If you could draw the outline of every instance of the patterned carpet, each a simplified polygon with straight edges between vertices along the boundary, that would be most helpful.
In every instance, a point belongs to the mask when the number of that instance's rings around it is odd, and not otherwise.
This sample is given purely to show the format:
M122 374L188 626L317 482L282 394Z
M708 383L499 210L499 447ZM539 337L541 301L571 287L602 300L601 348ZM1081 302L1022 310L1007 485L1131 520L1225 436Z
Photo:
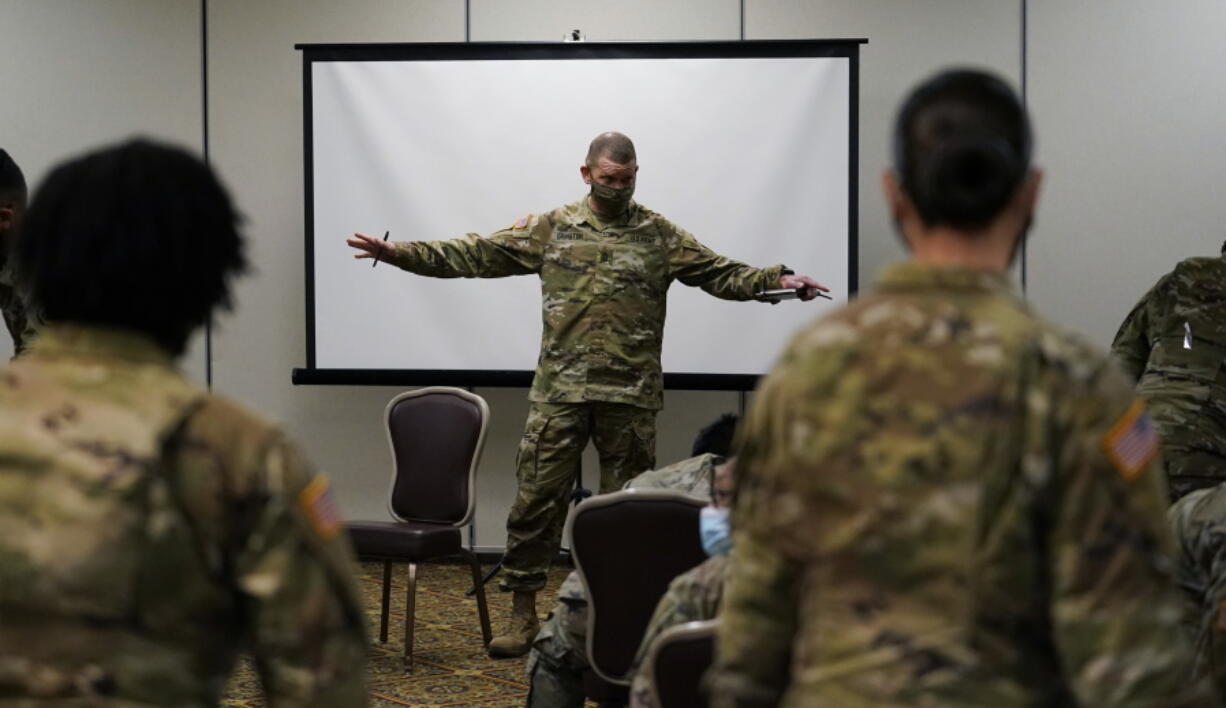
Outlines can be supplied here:
M407 566L394 566L388 644L377 644L382 570L381 563L362 563L361 585L373 644L367 667L372 706L472 706L478 708L517 708L524 705L527 691L524 674L526 659L492 660L484 653L475 599L463 597L471 585L471 572L465 564L424 564L418 570L413 672L406 673L402 664ZM249 661L243 658L229 682L221 705L230 708L265 707L259 680ZM510 594L498 592L496 580L486 586L492 625L496 634L510 613ZM551 570L548 586L538 597L538 611L543 617L553 605L555 593L569 569L556 567Z

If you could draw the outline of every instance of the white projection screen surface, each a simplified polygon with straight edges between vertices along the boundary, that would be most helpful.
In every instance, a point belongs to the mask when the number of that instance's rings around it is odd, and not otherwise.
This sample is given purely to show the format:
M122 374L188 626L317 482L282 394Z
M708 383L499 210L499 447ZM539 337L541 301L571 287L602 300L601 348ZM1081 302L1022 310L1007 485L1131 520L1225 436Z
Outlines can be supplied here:
M846 301L856 288L856 125L859 39L805 41L630 44L561 44L302 45L305 77L307 368L294 370L295 383L420 385L425 384L528 386L535 368L541 336L540 280L534 275L487 279L433 279L354 257L344 240L356 231L396 241L448 239L504 229L526 214L544 212L585 197L588 189L578 172L591 139L603 131L618 130L634 139L640 167L634 199L681 226L717 252L755 266L784 264L829 286L835 299L769 304L721 300L676 281L670 289L662 357L666 387L746 390L766 372L797 328Z

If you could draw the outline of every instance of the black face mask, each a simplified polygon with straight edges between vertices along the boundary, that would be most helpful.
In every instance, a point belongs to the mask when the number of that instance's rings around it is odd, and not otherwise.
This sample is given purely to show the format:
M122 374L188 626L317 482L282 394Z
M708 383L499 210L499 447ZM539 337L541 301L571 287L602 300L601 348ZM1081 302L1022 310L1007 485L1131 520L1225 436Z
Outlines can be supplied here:
M592 181L590 194L602 213L611 216L620 214L627 209L634 192L634 187L612 188Z

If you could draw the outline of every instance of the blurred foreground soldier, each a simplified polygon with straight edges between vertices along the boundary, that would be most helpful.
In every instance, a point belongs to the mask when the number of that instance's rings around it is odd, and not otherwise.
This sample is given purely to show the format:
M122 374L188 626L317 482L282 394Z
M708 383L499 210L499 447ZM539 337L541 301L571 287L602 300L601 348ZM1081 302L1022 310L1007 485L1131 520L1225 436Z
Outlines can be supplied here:
M1159 280L1142 298L1123 322L1113 342L1112 352L1137 384L1136 392L1144 399L1162 437L1162 455L1173 500L1189 492L1226 481L1226 267L1226 244L1222 245L1224 256L1187 258Z
M209 169L184 151L138 140L83 156L52 171L31 205L16 256L49 320L26 354L0 373L0 704L27 706L214 706L240 651L251 652L271 706L363 706L364 622L356 594L352 556L329 486L280 430L237 405L196 387L173 366L192 332L229 301L229 279L246 268L232 202Z
M1207 675L1211 677L1222 700L1226 702L1226 483L1207 489L1197 490L1183 497L1172 505L1169 515L1178 547L1179 579L1189 601L1185 623L1194 639L1196 651L1196 674L1198 678Z
M12 255L13 245L25 211L27 202L27 184L20 168L5 150L0 149L0 311L13 341L14 355L22 354L36 328L37 317L28 312L29 308L19 290Z
M728 300L748 300L763 289L793 288L802 290L802 299L813 299L824 286L781 265L759 269L720 255L700 243L693 235L632 200L638 168L634 145L627 136L610 131L594 138L579 173L591 192L578 201L542 214L527 215L485 239L475 234L454 240L389 243L359 233L346 243L360 251L355 258L375 258L422 276L485 278L537 274L542 282L543 330L538 365L529 397L531 404L517 457L518 491L507 521L508 536L500 586L514 593L510 623L489 645L490 656L511 657L526 654L539 627L534 596L544 585L550 561L558 552L571 491L584 448L591 439L598 453L601 467L600 493L616 491L635 473L655 467L655 418L663 403L661 353L668 289L674 280Z
M975 71L950 71L924 82L904 103L895 128L895 171L884 175L885 195L911 259L886 270L874 289L851 305L800 332L760 388L742 428L733 521L732 573L725 591L711 696L714 706L1211 706L1206 685L1191 681L1192 654L1179 625L1182 604L1172 574L1170 533L1165 520L1165 490L1155 458L1159 440L1116 365L1033 315L1005 275L1034 212L1040 175L1030 167L1031 141L1027 117L1015 94L1000 79Z

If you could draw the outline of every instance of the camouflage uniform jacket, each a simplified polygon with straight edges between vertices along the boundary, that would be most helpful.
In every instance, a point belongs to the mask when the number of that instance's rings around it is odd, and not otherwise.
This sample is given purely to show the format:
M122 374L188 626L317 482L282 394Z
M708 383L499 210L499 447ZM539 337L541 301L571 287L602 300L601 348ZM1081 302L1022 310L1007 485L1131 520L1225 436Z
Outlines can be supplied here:
M662 408L661 350L668 289L674 279L724 299L747 300L760 290L777 286L782 266L760 269L718 255L688 233L652 211L634 202L624 215L607 222L590 210L585 199L547 213L524 217L510 227L483 238L475 234L455 240L395 243L387 262L417 274L436 277L496 277L537 273L541 279L543 308L542 344L530 400L540 402L581 403L589 400L623 403L656 410Z
M1002 275L972 269L936 268L910 263L888 269L874 292L801 331L760 386L741 434L731 556L736 568L725 590L711 695L714 706L1101 706L1208 706L1207 687L1190 681L1193 655L1179 624L1182 607L1171 564L1173 548L1165 517L1165 488L1154 463L1158 438L1123 375L1104 357L1035 318Z
M717 616L723 591L724 582L730 573L731 566L726 555L717 555L709 558L697 566L675 578L659 601L645 631L631 669L632 680L630 692L630 705L634 708L656 708L651 666L646 661L652 644L666 629L689 622L712 619Z
M1169 516L1178 546L1179 580L1188 597L1186 624L1194 638L1197 653L1196 672L1198 676L1211 675L1222 698L1226 702L1226 483L1212 488L1195 491L1178 500L1170 509Z
M1226 293L1226 257L1185 259L1154 285L1130 312L1116 335L1111 351L1138 385L1137 393L1147 400L1148 407L1162 434L1164 459L1170 476L1214 477L1226 482Z
M632 478L624 485L623 489L668 489L682 492L710 503L712 494L713 475L715 467L723 462L724 458L710 453L706 453L677 462L655 470L648 470Z
M364 704L365 625L356 592L352 553L326 484L277 429L230 402L200 390L176 371L165 352L140 335L89 328L49 326L36 338L29 352L0 373L0 705L113 706L215 706L240 650L253 654L270 705L354 706Z

